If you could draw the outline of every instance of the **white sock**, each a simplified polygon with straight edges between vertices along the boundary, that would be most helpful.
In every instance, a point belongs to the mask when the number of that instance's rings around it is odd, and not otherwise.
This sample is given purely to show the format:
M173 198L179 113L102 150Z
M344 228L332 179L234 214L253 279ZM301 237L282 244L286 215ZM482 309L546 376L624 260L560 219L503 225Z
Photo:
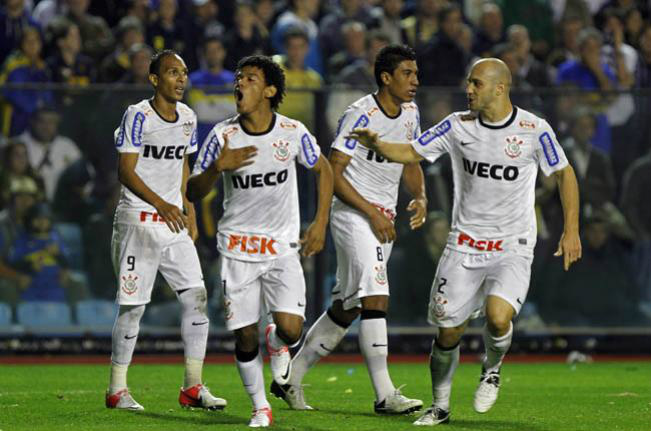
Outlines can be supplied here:
M178 298L182 306L181 327L181 335L184 345L184 354L185 358L191 358L202 361L205 357L206 347L209 328L209 320L206 313L207 299L207 293L204 287L188 289L179 294Z
M283 348L284 347L288 347L288 346L277 334L277 326L274 324L272 324L268 339L269 339L269 346L274 350L279 350Z
M430 359L430 369L432 385L433 399L433 404L444 410L449 410L452 380L454 373L459 363L459 358L460 350L459 345L449 350L442 350L436 345L436 341L433 341Z
M139 328L139 323L145 310L145 305L135 306L123 306L119 307L118 314L115 321L112 333L112 346L111 367L109 388L109 392L113 394L123 389L127 388L127 371L135 349Z
M246 362L241 362L236 360L237 367L246 392L249 396L253 404L254 409L258 410L258 409L271 406L266 399L263 372L263 364L262 355L258 353L253 360Z
M203 360L195 359L185 357L185 368L183 388L186 389L202 383L202 374Z
M388 346L388 341L386 323L386 318L370 318L361 320L359 335L359 346L366 363L376 396L376 399L379 403L396 390L389 375L387 366Z
M292 370L289 384L294 385L300 385L305 375L311 367L315 365L321 358L326 356L332 352L343 338L348 329L338 325L332 320L326 310L312 326L307 333L303 345L292 361Z
M483 361L483 365L486 372L497 372L501 366L504 357L510 348L513 332L513 325L511 324L508 333L503 336L495 338L491 335L486 327L484 327L483 338L486 352Z

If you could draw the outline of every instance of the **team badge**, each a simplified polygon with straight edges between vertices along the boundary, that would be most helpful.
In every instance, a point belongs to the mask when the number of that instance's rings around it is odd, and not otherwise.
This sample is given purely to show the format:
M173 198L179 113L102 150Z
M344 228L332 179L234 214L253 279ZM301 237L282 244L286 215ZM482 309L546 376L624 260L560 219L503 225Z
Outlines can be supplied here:
M185 122L182 127L183 127L183 133L187 136L188 136L192 133L193 127L193 122L189 121L190 122Z
M226 300L224 302L224 312L225 320L229 320L233 318L233 313L230 308L231 302L232 301Z
M520 156L522 152L521 146L524 142L516 136L506 137L506 144L505 151L506 155L512 158L516 158Z
M289 146L289 142L280 140L272 144L275 148L274 153L274 158L282 162L284 162L288 160L290 156Z
M437 318L441 318L445 316L446 312L445 307L448 302L442 295L436 295L434 299L434 314Z
M411 121L407 121L404 125L406 129L406 138L408 141L414 139L415 137L414 123Z
M375 280L378 284L383 285L387 283L387 276L385 267L383 265L379 265L374 267L374 268L376 272Z
M136 281L138 280L138 276L137 276L130 274L126 277L122 275L122 284L121 289L128 295L132 295L137 291L138 287Z

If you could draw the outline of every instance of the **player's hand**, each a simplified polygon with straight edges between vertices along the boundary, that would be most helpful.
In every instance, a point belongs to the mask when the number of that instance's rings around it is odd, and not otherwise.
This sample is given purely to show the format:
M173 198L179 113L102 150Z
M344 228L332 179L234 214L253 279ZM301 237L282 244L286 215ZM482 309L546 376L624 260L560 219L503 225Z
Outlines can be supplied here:
M312 222L305 232L303 237L299 242L301 245L301 254L305 257L310 257L320 252L324 247L326 235L326 227L325 223Z
M253 159L257 154L257 148L254 146L249 146L233 149L229 148L229 139L227 135L223 134L224 145L220 152L219 156L215 162L216 166L219 172L228 171L232 171L240 168L241 167L250 165L254 163Z
M582 249L579 236L577 232L564 232L561 237L558 248L554 255L558 257L563 255L564 259L564 268L566 272L572 264L580 259L582 255Z
M175 233L180 233L188 224L188 219L186 215L176 206L163 201L163 202L156 207L159 216L162 216L165 222L170 230Z
M374 234L381 243L385 243L392 242L396 239L396 233L394 225L392 221L388 217L378 210L374 213L373 213L370 218L371 227Z
M412 200L407 207L407 210L413 213L410 219L410 228L413 230L420 228L426 221L427 201L425 198L418 198Z
M376 149L378 144L378 134L369 129L365 128L356 128L347 135L345 139L351 139L355 140L365 147L372 149Z

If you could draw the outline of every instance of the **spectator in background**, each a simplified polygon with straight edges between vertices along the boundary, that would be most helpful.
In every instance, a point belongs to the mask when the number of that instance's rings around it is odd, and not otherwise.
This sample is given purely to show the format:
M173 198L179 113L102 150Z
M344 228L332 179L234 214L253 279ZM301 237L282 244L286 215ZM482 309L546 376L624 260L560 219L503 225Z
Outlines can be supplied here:
M324 59L328 59L337 52L341 51L344 47L344 42L341 29L344 24L350 21L355 21L360 22L366 25L370 20L369 10L363 0L341 0L338 7L334 8L332 12L323 17L320 23L318 35L321 52Z
M583 93L586 103L590 103L591 108L596 114L596 132L592 142L594 146L610 154L611 149L611 129L604 111L613 100L613 96L609 92L615 89L617 84L617 79L615 74L609 66L601 60L602 37L598 30L590 27L581 31L578 37L578 43L580 56L580 60L568 60L559 66L556 83L561 86L569 84L574 85L583 90L596 90L590 93Z
M34 114L31 120L29 129L18 136L17 140L25 145L30 166L44 180L46 200L52 202L58 181L64 169L81 157L81 153L75 143L67 137L58 134L59 130L60 115L55 108L46 106L38 109Z
M24 231L23 220L25 215L31 207L35 205L39 198L39 191L37 183L30 177L22 177L13 179L5 190L9 196L8 206L0 212L0 301L15 306L19 299L21 292L29 286L32 280L30 276L23 272L19 271L8 265L8 261L12 245L20 233Z
M192 71L199 69L199 52L203 40L207 37L223 37L225 30L223 24L218 21L219 7L219 3L214 0L192 0L192 14L190 23L186 27L190 29L188 46L184 53L183 57L189 70Z
M538 59L542 59L546 58L554 44L553 12L549 0L495 0L495 2L500 8L503 14L504 24L507 27L513 24L520 24L526 27L529 31L532 42L532 52Z
M202 143L214 125L227 118L237 114L233 99L232 88L235 78L234 72L224 69L224 61L227 54L221 39L214 37L209 37L203 43L202 68L190 74L189 79L192 86L188 93L188 103L196 113L198 122L197 128L198 142Z
M483 57L489 57L493 47L498 44L505 42L505 36L504 32L502 12L497 4L491 3L484 3L482 6L482 11L479 22L479 27L475 35L472 51L476 56Z
M6 207L9 201L9 194L12 182L17 179L28 177L32 179L42 191L43 187L43 180L38 176L30 165L26 147L24 143L14 139L11 139L7 146L3 148L2 155L2 168L0 171L0 197L2 201L2 208Z
M51 211L48 205L44 203L40 203L31 207L24 217L25 231L21 232L15 240L10 254L9 263L15 268L31 276L31 284L19 295L22 301L36 301L75 302L85 296L82 290L72 289L73 285L67 267L67 250L61 238L53 228Z
M4 0L4 6L0 6L0 65L4 62L13 50L18 47L23 35L23 31L28 27L39 28L39 24L32 18L26 9L24 0Z
M391 43L396 44L400 44L404 43L401 25L401 14L404 4L404 0L381 0L378 6L370 10L370 21L367 27L374 29L379 29L390 37Z
M124 17L134 17L138 19L144 27L147 27L152 20L150 17L152 12L150 6L155 1L149 0L122 0L125 5L126 12L124 13Z
M97 183L96 171L89 160L82 156L67 166L59 177L52 202L52 206L58 221L78 224L84 227L91 216L97 211L102 202L106 202L106 192L116 180L113 179Z
M651 88L651 25L646 25L640 34L639 41L639 51L638 62L635 71L635 88L644 88L646 89Z
M252 3L248 0L242 0L237 2L234 16L235 26L226 33L223 40L224 45L227 55L224 61L224 66L229 70L235 70L238 61L243 57L258 54L265 55L271 53L269 36L269 32L262 19L257 16Z
M465 80L466 68L469 58L467 54L459 44L458 39L460 35L462 22L461 9L457 4L449 3L440 10L438 17L440 29L418 54L418 63L420 68L419 77L422 86L452 86L457 87Z
M140 21L134 17L125 17L120 20L116 29L116 34L118 42L113 52L103 60L100 71L100 75L102 82L115 82L120 80L130 68L129 52L132 47L137 44L143 44L145 40L144 28Z
M403 38L407 44L416 50L420 50L423 45L428 42L439 29L438 17L438 13L441 7L445 4L445 0L418 0L418 5L415 13L403 19L401 23L402 28Z
M122 76L118 82L122 84L132 84L145 85L149 84L149 66L153 52L150 47L143 43L137 43L130 47L128 51L129 66L129 70Z
M77 25L81 34L82 44L82 52L93 59L94 61L99 62L112 50L114 43L114 38L106 22L102 17L90 15L87 11L91 0L65 0L67 5L67 18Z
M648 193L651 189L651 151L649 153L635 161L628 169L624 177L622 192L621 207L627 219L636 233L637 238L644 241L651 241L651 200Z
M637 49L639 49L639 40L642 30L644 29L645 23L641 13L639 9L632 7L625 12L623 18L626 44L627 43Z
M0 73L0 84L30 84L47 83L50 79L46 65L41 55L42 49L42 43L39 30L35 27L27 27L23 31L19 46L5 62ZM2 93L4 103L0 102L2 109L2 133L7 136L15 136L21 133L27 128L29 120L38 107L53 102L53 95L49 90L31 89L17 89L3 88Z
M47 28L52 19L56 17L65 15L67 12L66 0L40 0L35 6L32 12L32 17L39 25L43 29Z
M345 24L341 28L344 38L344 49L334 54L331 58L327 60L327 68L328 72L327 77L330 82L337 83L333 79L346 67L354 63L364 60L366 52L366 43L365 38L366 30L366 26L360 22L350 21Z
M48 28L51 42L55 51L46 61L52 81L71 85L84 86L96 81L96 71L93 62L91 58L81 53L81 38L78 26L64 17L53 19Z
M305 65L320 74L324 72L323 59L329 57L322 57L318 38L319 34L319 30L314 20L319 10L320 0L289 0L289 9L280 15L271 33L271 40L272 48L275 53L286 54L285 32L295 28L299 28L308 36L308 51L305 60Z
M147 43L156 51L161 51L165 49L171 49L181 53L185 51L186 47L186 33L177 18L178 5L176 0L158 0L158 4L156 9L157 15L155 20L147 26L146 37Z
M257 18L259 25L267 30L267 32L272 28L275 15L274 0L253 0L254 6L254 12ZM238 14L236 10L235 15ZM242 2L246 4L246 1Z
M549 55L547 58L547 63L553 67L556 68L567 61L579 59L580 55L578 40L578 35L585 26L584 22L579 16L567 16L560 22L560 45L555 48Z
M323 84L322 77L305 63L309 49L309 36L300 28L285 29L285 56L275 56L274 58L281 66L285 74L285 81L287 92L278 112L284 115L302 122L310 130L314 130L315 96L308 90L320 88Z
M519 65L514 75L518 79L529 84L533 87L542 88L550 87L550 75L546 65L535 58L531 52L531 43L528 31L524 26L517 24L513 24L507 30L507 40L512 45L515 50L516 57Z

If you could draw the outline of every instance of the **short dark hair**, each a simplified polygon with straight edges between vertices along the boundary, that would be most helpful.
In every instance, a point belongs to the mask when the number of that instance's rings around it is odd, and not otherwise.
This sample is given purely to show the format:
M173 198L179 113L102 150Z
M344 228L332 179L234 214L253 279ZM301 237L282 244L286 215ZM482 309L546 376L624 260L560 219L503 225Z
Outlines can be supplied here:
M384 86L380 75L385 72L392 74L402 61L416 61L416 53L411 47L404 45L397 45L393 44L382 48L375 59L374 72L376 82L379 88Z
M273 61L270 57L262 55L253 55L242 58L238 63L236 69L236 73L246 67L255 67L263 71L266 86L271 86L272 85L276 87L276 93L270 100L271 108L276 110L284 98L285 90L285 76L283 71L279 64Z
M157 52L152 55L150 64L149 69L149 74L159 75L162 59L168 56L174 56L179 54L175 51L170 49L166 49L161 51Z
M283 42L286 47L290 39L295 38L302 38L305 42L309 44L309 37L306 31L300 27L296 26L292 26L286 30L283 35Z

